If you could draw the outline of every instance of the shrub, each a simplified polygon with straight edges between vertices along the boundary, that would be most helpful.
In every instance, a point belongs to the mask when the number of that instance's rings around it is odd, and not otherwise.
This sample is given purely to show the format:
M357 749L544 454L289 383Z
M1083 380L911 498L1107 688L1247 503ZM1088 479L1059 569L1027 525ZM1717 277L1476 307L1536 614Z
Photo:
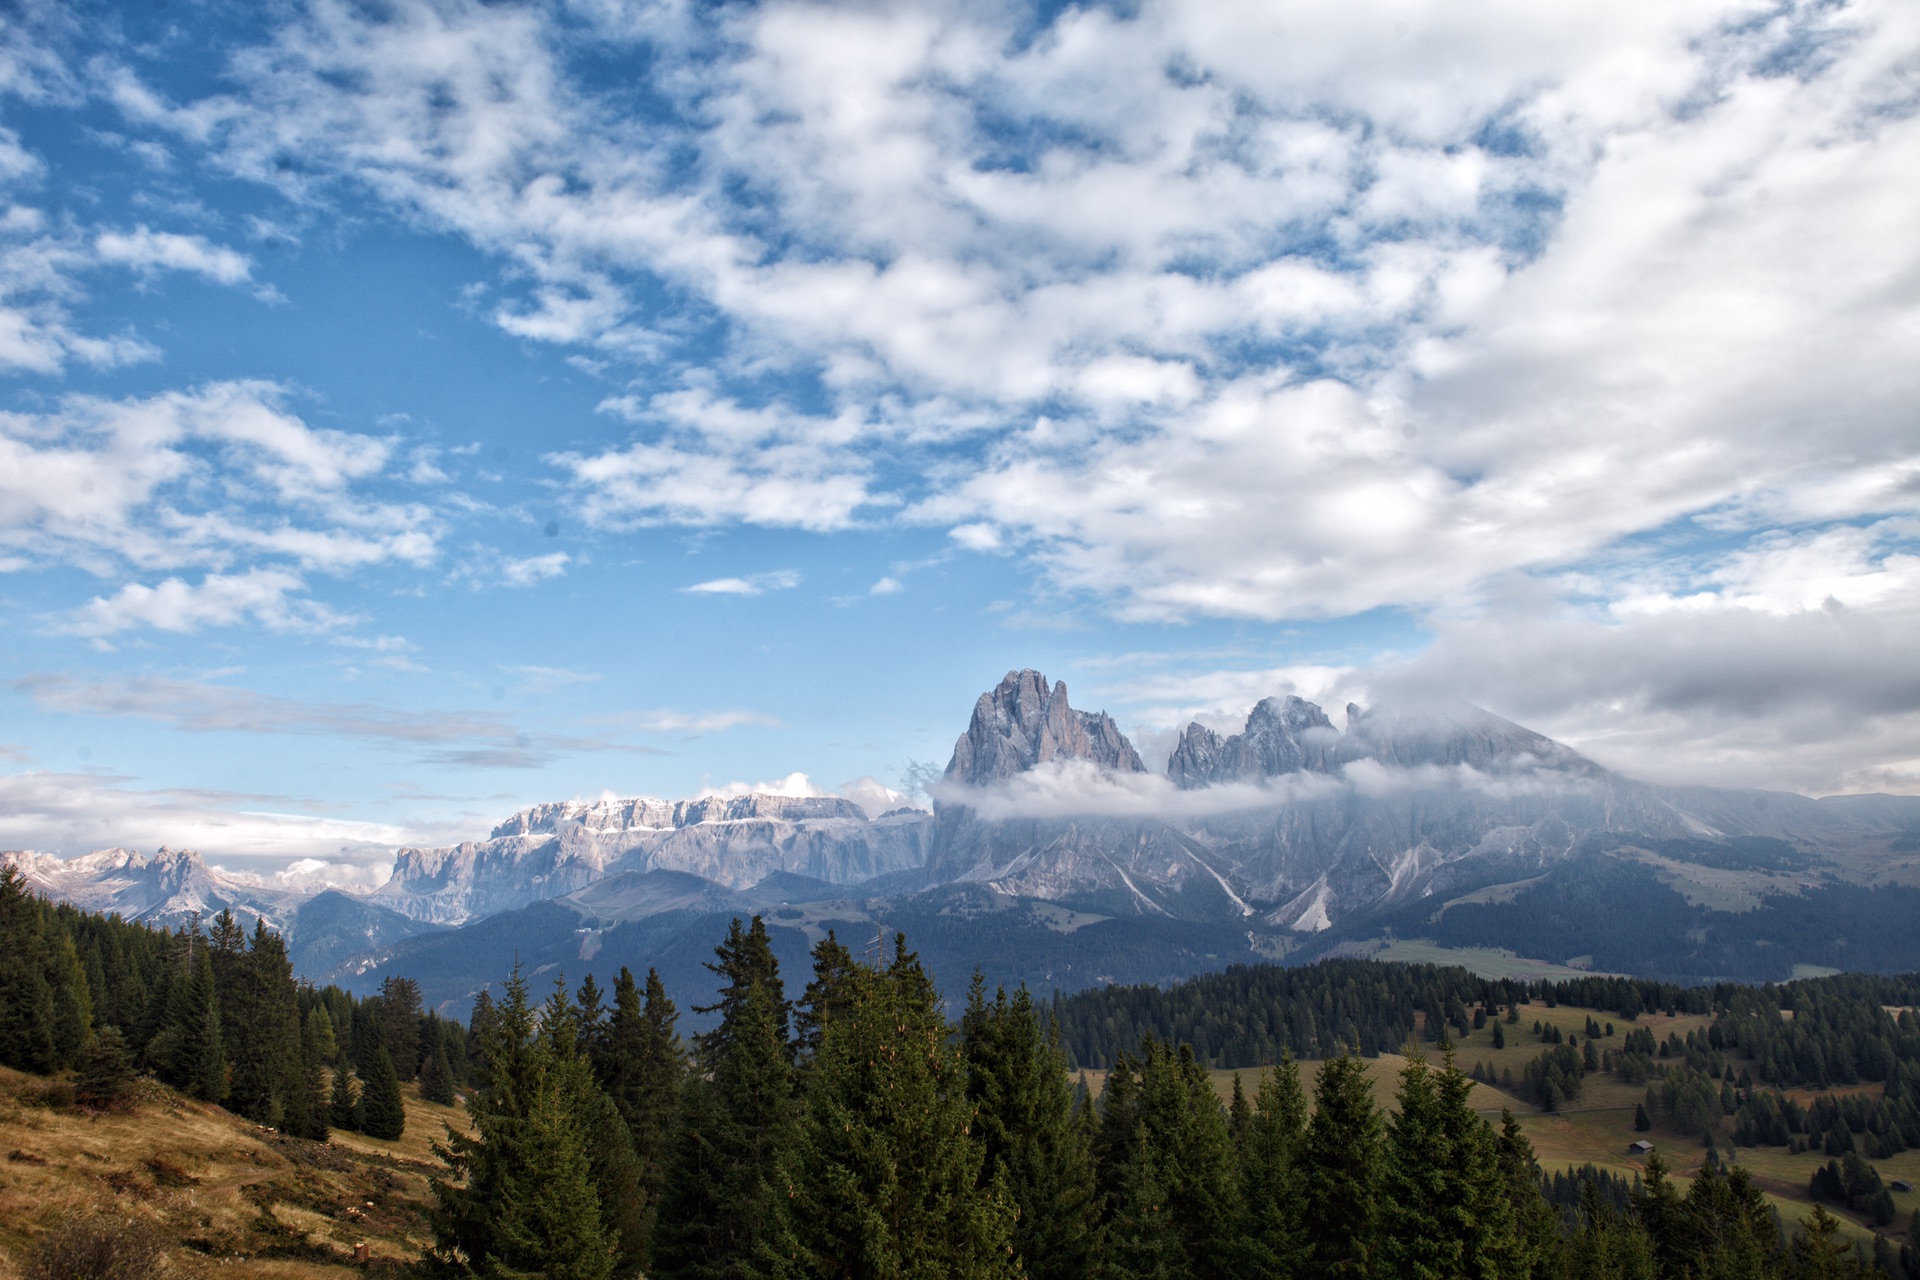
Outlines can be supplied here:
M158 1270L161 1248L150 1229L138 1223L96 1219L67 1224L45 1239L34 1252L23 1273L26 1280L145 1280Z

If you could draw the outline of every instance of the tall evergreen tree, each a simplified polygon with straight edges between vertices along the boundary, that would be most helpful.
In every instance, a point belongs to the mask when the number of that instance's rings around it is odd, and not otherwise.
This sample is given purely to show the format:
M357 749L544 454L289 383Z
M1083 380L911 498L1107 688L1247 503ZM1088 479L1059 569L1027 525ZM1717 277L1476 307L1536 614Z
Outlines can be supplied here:
M998 1181L1017 1211L1013 1233L1013 1248L1030 1280L1074 1280L1087 1274L1096 1244L1098 1222L1091 1160L1086 1131L1077 1121L1064 1055L1056 1036L1044 1033L1025 985L1010 999L1002 988L988 1004L981 975L976 971L960 1027L968 1081L967 1092L976 1109L973 1131L985 1150L978 1184L988 1190Z
M848 948L838 942L835 930L831 930L812 950L813 974L795 1011L796 1054L800 1063L810 1062L817 1053L825 1026L837 1016L843 1015L850 1009L859 968Z
M615 1266L615 1248L604 1225L587 1149L591 1138L571 1104L564 1070L557 1069L550 1040L542 1041L517 965L499 1002L478 1025L483 1082L469 1102L473 1133L449 1133L446 1145L436 1147L448 1173L430 1182L437 1201L429 1214L435 1239L421 1265L425 1275L495 1280L536 1275L556 1280L607 1280Z
M718 1003L698 1010L720 1014L718 1025L696 1039L696 1065L683 1087L670 1173L654 1231L653 1252L656 1273L679 1280L735 1280L780 1274L788 1264L786 1190L780 1164L797 1121L794 1070L787 1038L788 1006L763 920L756 916L745 929L736 918L708 968L724 980Z
M1519 1280L1543 1280L1558 1273L1561 1256L1560 1220L1541 1192L1539 1167L1532 1147L1511 1110L1502 1109L1502 1125L1496 1140L1496 1157L1516 1235L1509 1274Z
M1381 1160L1382 1124L1374 1103L1362 1060L1348 1053L1325 1061L1317 1078L1315 1114L1308 1126L1305 1148L1309 1176L1303 1206L1303 1233L1311 1248L1312 1274L1336 1280L1369 1276L1373 1257L1375 1200Z
M1304 1274L1309 1256L1301 1219L1306 1182L1311 1173L1303 1164L1308 1110L1296 1062L1288 1055L1261 1075L1240 1152L1241 1189L1246 1209L1245 1234L1250 1264L1246 1269L1254 1275L1287 1277Z
M806 1112L792 1177L792 1228L807 1275L827 1280L888 1280L905 1275L979 1280L1020 1275L1011 1240L1015 1208L1001 1191L1004 1175L983 1186L979 1177L984 1153L968 1132L976 1107L968 1097L966 1061L950 1040L934 986L903 937L897 935L893 960L885 972L845 974L846 1012L826 1019L807 1091Z
M639 1164L629 1134L616 1105L599 1087L583 1048L593 1040L586 1032L588 1010L568 999L564 983L558 979L540 1017L539 1047L549 1073L553 1076L563 1101L581 1133L592 1136L586 1147L590 1180L594 1188L602 1225L613 1255L614 1275L636 1275L646 1263L650 1223ZM597 989L588 986L598 1012Z
M359 1105L359 1093L349 1067L344 1061L333 1068L328 1107L328 1122L331 1128L352 1132L359 1130L362 1121Z
M391 974L382 981L377 1010L383 1040L399 1079L409 1081L416 1077L421 1049L419 1031L421 1016L421 1000L418 985L413 979Z
M13 866L0 866L0 936L7 940L0 948L0 1064L32 1072L51 1072L60 1062L54 1034L54 993L47 979L47 951L39 905L29 894L23 877Z
M1146 1146L1135 1150L1134 1158L1155 1161L1158 1183L1164 1188L1170 1221L1186 1260L1186 1271L1196 1277L1227 1276L1238 1272L1244 1252L1237 1164L1230 1141L1226 1114L1203 1067L1197 1062L1189 1045L1172 1046L1149 1039L1144 1045L1138 1099L1140 1126Z
M372 1059L368 1075L364 1082L359 1106L361 1129L367 1136L390 1141L399 1139L404 1133L406 1118L401 1088L391 1055L383 1041L377 1040L372 1049Z

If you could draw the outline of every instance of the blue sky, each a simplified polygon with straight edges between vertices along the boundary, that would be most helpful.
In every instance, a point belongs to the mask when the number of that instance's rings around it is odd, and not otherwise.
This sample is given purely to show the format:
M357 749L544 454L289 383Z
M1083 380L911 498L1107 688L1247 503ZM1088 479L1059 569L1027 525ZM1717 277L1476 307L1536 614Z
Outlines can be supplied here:
M1828 791L1920 788L1920 559L1915 550L1920 484L1920 14L1904 3L1598 5L1368 3L721 5L639 2L26 4L0 22L0 847L193 846L254 870L305 857L366 880L399 842L453 840L535 800L775 784L887 799L944 761L976 695L1009 668L1034 665L1115 714L1151 757L1191 717L1230 726L1262 695L1293 691L1324 702L1463 695L1641 775Z

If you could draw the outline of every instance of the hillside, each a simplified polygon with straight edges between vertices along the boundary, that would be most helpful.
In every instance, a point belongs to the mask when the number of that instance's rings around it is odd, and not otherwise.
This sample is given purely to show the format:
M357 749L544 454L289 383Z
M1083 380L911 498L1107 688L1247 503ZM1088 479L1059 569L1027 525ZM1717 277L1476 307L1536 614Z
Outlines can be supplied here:
M324 1144L288 1137L151 1081L142 1081L138 1106L108 1115L46 1104L50 1080L0 1067L0 1280L13 1280L48 1233L75 1220L112 1219L148 1228L164 1251L167 1275L188 1278L233 1274L291 1280L370 1274L353 1263L355 1245L367 1244L374 1274L398 1274L400 1264L417 1256L428 1237L422 1213L429 1199L426 1176L437 1167L428 1145L450 1125L465 1126L463 1110L423 1102L414 1087L406 1089L406 1136L391 1143L340 1132Z

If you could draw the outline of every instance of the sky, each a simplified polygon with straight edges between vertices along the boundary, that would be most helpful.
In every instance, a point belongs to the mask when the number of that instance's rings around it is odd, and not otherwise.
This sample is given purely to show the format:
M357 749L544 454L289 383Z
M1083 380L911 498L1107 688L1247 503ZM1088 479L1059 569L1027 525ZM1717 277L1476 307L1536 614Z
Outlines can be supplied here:
M1190 719L1232 728L1259 697L1291 692L1327 704L1464 697L1641 778L1805 791L1920 791L1920 6L1901 0L1810 3L1342 0L1112 4L347 0L18 0L0 13L0 848L194 847L229 867L371 883L399 845L475 838L515 807L556 799L754 789L844 793L876 808L923 796L980 693L1016 667L1067 680L1075 706L1109 709L1152 761Z

